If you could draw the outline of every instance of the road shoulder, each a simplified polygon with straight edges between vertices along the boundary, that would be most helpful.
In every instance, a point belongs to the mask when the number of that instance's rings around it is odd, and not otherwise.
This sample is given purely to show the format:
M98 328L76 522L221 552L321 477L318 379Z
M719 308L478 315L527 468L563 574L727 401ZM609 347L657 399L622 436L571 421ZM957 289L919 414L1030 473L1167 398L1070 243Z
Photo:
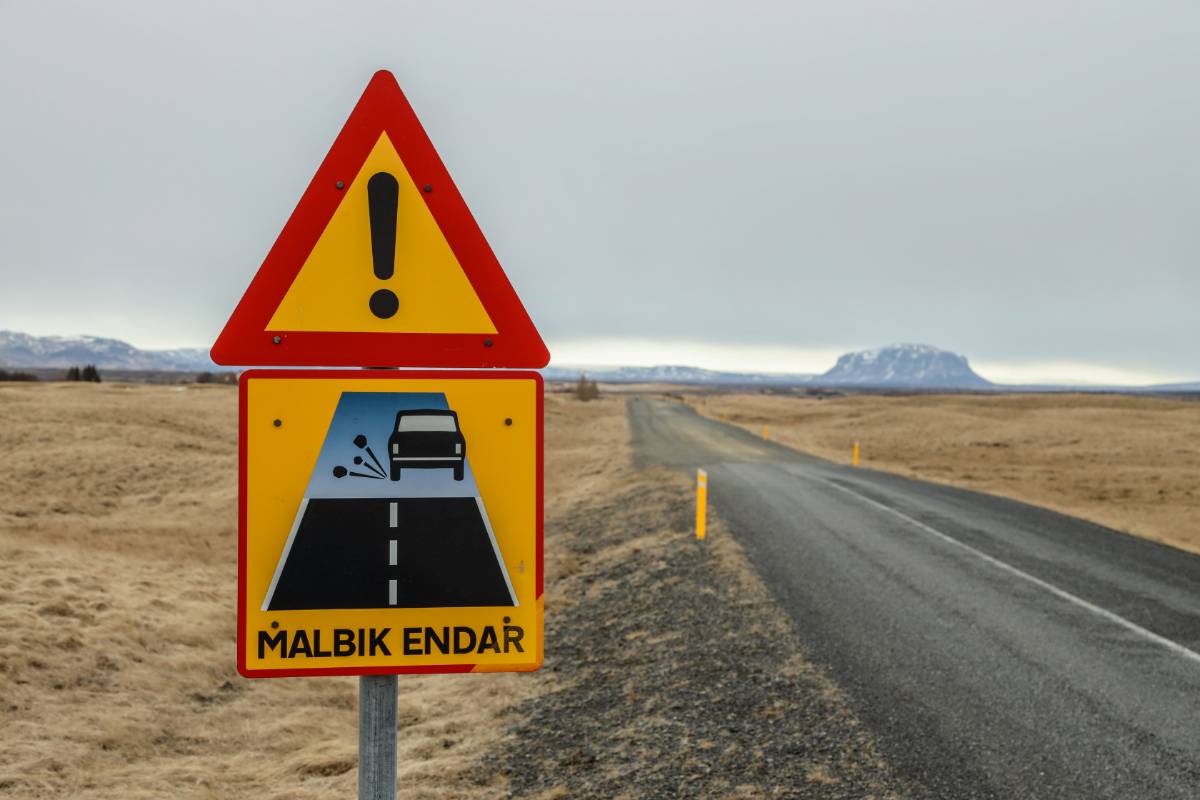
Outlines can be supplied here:
M704 544L693 537L694 501L689 478L663 469L636 470L631 466L624 403L608 399L587 405L590 419L584 427L558 425L555 416L579 414L556 398L548 405L549 431L562 431L571 441L549 441L547 475L552 482L571 472L580 479L560 488L547 524L548 565L546 663L533 694L506 714L513 721L495 753L512 797L901 797L905 791L831 682L805 659L794 630L716 517ZM598 458L615 440L621 443L619 458Z

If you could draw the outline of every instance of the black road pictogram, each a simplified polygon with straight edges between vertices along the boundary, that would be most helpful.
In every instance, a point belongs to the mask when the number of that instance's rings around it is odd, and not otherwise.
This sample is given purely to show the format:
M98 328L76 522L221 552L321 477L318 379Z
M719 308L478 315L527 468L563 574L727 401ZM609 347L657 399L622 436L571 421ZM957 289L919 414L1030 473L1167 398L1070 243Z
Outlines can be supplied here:
M514 606L515 599L480 501L474 497L402 498L310 498L304 503L301 519L283 553L279 569L263 604L264 610L419 607Z

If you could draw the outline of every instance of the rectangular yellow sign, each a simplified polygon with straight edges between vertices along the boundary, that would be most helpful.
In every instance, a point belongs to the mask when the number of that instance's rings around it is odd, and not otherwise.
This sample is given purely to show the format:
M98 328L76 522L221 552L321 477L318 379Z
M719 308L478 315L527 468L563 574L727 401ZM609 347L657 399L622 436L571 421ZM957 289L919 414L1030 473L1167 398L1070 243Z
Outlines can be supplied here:
M241 376L240 403L238 669L246 677L536 670L542 662L542 457L543 383L537 372L344 370L305 371L253 370Z

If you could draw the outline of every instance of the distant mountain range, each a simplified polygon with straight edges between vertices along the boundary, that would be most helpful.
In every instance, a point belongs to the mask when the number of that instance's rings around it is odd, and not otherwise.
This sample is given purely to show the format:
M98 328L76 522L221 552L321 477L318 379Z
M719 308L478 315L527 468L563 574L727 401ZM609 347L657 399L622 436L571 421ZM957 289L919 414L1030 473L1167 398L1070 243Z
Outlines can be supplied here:
M206 348L183 348L167 350L142 350L120 340L91 336L37 336L11 331L0 331L0 367L66 367L91 364L103 369L162 371L207 371L218 369L210 359Z
M1114 385L1090 386L1043 384L1008 385L992 383L973 371L965 357L933 346L917 344L897 344L880 348L847 353L839 358L833 368L822 374L787 374L722 372L683 366L624 367L616 368L554 366L541 371L548 380L576 380L582 372L599 382L620 383L653 383L703 385L758 386L920 390L1015 391L1103 391L1200 393L1200 382L1192 382L1135 387Z
M607 383L652 383L710 385L764 385L787 386L811 382L814 376L800 373L790 374L723 372L687 366L669 365L643 367L562 367L550 366L540 371L547 380L577 380L581 374L586 374L589 379Z
M551 367L542 371L546 378L554 380L573 380L584 371L592 379L604 382L783 386L814 385L829 387L944 389L987 389L993 385L971 370L965 357L927 345L900 344L871 350L848 353L840 357L833 368L820 375L799 373L785 374L724 372L681 366L628 367L588 369L561 367Z
M925 390L1019 390L1078 389L1082 387L1034 385L994 385L973 371L965 357L929 345L899 344L880 348L848 353L839 358L833 368L822 374L791 373L787 374L716 371L687 366L597 367L550 366L541 371L547 380L574 381L583 373L600 382L696 385L781 387L796 386ZM205 348L182 348L166 350L141 350L121 340L91 336L36 336L10 331L0 331L0 368L62 368L92 364L103 370L203 372L225 369L214 364ZM1200 381L1141 387L1134 391L1200 392ZM1131 387L1086 387L1090 391L1119 390L1130 391Z
M1200 392L1200 382L1185 382L1181 383L1163 384L1147 387L1155 391L1168 392L1184 392L1189 393Z

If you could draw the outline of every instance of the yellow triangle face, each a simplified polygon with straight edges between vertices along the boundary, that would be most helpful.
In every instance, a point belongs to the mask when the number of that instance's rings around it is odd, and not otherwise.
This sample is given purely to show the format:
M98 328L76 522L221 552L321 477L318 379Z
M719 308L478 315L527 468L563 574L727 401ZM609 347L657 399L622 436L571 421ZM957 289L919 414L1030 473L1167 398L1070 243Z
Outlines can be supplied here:
M292 331L414 333L497 333L492 322L389 138L383 133L356 177L346 188L344 198L270 320L267 330ZM399 182L394 275L388 280L379 280L373 270L367 181L377 172L390 172ZM399 308L391 318L381 319L372 312L369 303L372 294L381 289L391 290L399 300Z

